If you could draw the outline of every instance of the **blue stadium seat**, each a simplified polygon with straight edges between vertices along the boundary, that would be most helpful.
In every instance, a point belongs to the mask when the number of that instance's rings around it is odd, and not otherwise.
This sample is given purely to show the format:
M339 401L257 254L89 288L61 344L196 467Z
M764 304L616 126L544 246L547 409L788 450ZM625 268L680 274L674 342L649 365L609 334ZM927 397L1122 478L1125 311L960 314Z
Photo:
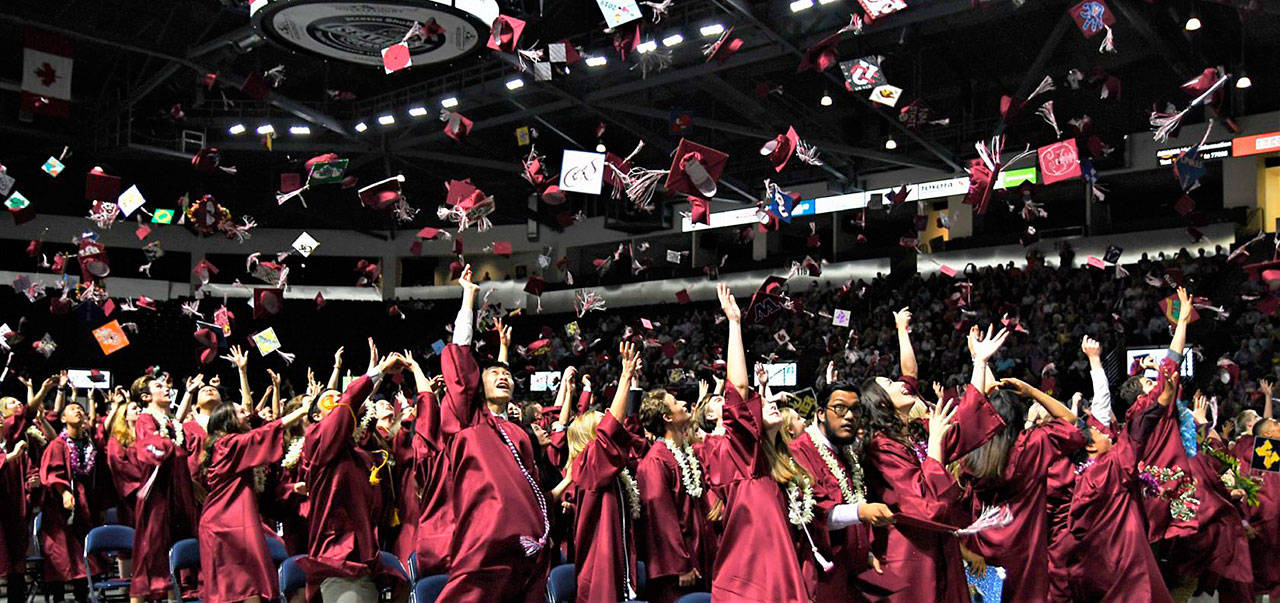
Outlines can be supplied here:
M84 565L89 568L89 558L94 555L114 555L122 553L132 553L134 534L134 530L126 526L114 525L106 525L92 528L86 537L84 549ZM120 589L129 589L129 580L117 577L97 581L94 576L88 576L87 581L89 589L90 602L97 603L104 592Z
M711 599L710 593L700 592L691 593L681 596L677 601L677 603L710 603Z
M178 576L180 570L189 570L195 572L199 571L201 562L199 544L196 538L190 538L176 542L169 551L169 570L174 599L180 602L188 600L182 597L181 586Z
M426 577L416 581L413 591L411 603L434 603L437 599L447 583L449 578L448 574L440 574Z
M574 601L576 597L576 579L575 566L571 564L562 564L553 568L550 573L547 584L547 603L568 603Z
M301 589L305 587L307 579L306 575L297 564L297 560L305 555L295 555L286 559L281 565L278 572L280 594L282 603L287 603L291 596Z

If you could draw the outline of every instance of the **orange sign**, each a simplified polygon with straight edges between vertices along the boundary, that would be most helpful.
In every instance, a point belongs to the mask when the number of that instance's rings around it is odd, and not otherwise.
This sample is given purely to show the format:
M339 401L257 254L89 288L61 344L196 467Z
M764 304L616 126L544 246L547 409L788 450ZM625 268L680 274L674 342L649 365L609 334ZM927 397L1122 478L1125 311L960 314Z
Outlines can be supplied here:
M1232 142L1232 157L1239 157L1280 151L1280 131L1265 134L1235 138Z
M116 319L94 330L93 334L105 355L109 355L129 345L129 341L123 330Z

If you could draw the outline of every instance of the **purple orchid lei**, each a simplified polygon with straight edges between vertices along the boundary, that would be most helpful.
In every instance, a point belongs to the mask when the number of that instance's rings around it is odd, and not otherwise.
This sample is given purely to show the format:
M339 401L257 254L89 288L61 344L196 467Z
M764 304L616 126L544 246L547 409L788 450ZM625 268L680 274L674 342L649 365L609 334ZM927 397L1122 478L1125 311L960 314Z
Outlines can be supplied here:
M65 430L58 435L64 442L69 451L71 468L74 474L82 476L87 475L93 470L96 459L96 450L92 444L91 439L85 447L82 452L75 440L71 438Z

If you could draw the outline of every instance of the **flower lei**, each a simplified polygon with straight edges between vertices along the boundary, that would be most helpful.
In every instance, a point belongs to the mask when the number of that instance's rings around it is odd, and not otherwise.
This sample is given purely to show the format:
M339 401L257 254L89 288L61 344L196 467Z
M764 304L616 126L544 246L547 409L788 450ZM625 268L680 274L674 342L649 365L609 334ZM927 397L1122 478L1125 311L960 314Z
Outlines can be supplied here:
M669 437L660 439L674 456L684 489L691 497L700 498L703 493L702 475L700 464L689 445L677 446Z
M172 429L172 435L170 432L171 427L174 422L167 414L162 411L155 410L154 407L148 406L143 412L150 415L156 420L157 426L157 433L161 436L173 440L176 444L181 445L184 443L184 432L179 428Z
M36 426L32 425L27 428L24 432L26 436L38 440L42 446L47 444L47 438L43 431Z
M254 479L253 488L255 492L260 493L264 492L266 488L267 475L266 466L256 466L252 468L253 476Z
M302 455L305 438L300 437L294 439L290 444L282 461L281 466L287 469L291 469L296 466Z
M353 437L356 442L361 442L364 438L367 432L369 426L375 420L374 411L374 405L369 404L353 432Z
M75 475L83 476L88 474L93 470L96 459L96 451L90 439L82 452L75 440L74 441L64 429L58 437L64 442L68 450L70 458L70 467Z
M1196 517L1201 501L1195 498L1197 483L1195 478L1188 476L1179 468L1169 468L1147 465L1139 467L1139 477L1144 483L1144 496L1149 498L1158 496L1168 501L1171 515L1177 521L1190 521Z
M1255 507L1259 505L1258 496L1261 486L1260 482L1252 478L1241 470L1238 460L1230 454L1214 448L1206 447L1206 452L1226 465L1227 469L1221 476L1224 486L1229 489L1239 489L1245 492L1245 502L1250 506Z
M787 484L788 506L788 518L790 523L797 526L804 527L812 521L815 502L812 485L808 479L796 477Z
M1075 465L1075 474L1079 475L1086 471L1089 467L1093 466L1096 462L1096 458L1090 458L1086 460Z
M624 468L619 472L618 476L626 496L626 501L629 514L632 519L638 519L640 516L640 496L637 484L628 469Z
M851 446L845 446L841 448L842 455L851 468L852 478L847 474L826 445L815 442L815 447L823 461L835 477L843 496L845 503L858 503L866 501L866 492L862 469L854 454Z

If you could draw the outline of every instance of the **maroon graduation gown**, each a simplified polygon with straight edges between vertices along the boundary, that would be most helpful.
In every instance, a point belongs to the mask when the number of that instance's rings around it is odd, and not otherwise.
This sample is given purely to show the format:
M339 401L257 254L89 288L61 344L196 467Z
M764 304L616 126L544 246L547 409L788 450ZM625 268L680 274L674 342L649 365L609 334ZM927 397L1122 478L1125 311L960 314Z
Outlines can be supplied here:
M143 473L143 468L136 459L132 447L123 445L113 437L107 437L106 460L112 479L119 504L117 508L118 518L122 525L133 527L135 525L134 516L138 492L148 475Z
M194 536L197 516L185 449L170 438L180 426L170 419L162 436L156 418L145 412L139 415L135 428L138 436L134 444L134 456L146 477L137 497L135 516L136 523L133 554L133 572L130 589L130 596L153 598L169 596L168 552L174 542Z
M867 573L865 579L879 590L894 592L886 599L908 603L969 601L968 589L958 543L952 535L903 525L883 528L873 528L873 550L882 562L884 574ZM941 463L928 457L920 458L915 449L878 432L873 435L868 447L866 472L869 499L882 501L897 513L943 523L952 523L962 491ZM943 460L949 463L980 446L1005 426L1003 421L984 395L969 385L957 405L954 421L956 427L949 431L943 443Z
M765 436L761 400L754 392L745 400L734 387L728 387L723 412L725 436L721 442L705 448L710 456L707 465L711 483L721 487L725 497L725 530L719 545L712 573L712 598L717 601L809 601L810 595L801 571L797 547L788 518L787 494L771 475L771 468L760 441Z
M354 578L374 576L380 566L378 556L379 549L374 530L376 491L369 481L369 474L375 459L356 445L354 436L359 406L372 391L373 381L367 376L361 376L350 383L336 406L307 433L303 451L306 467L305 481L309 489L308 546L307 556L299 559L299 567L307 573L309 593L317 593L319 585L327 578Z
M1258 497L1259 505L1252 507L1244 505L1245 516L1256 533L1255 537L1248 542L1251 555L1254 575L1254 595L1269 594L1273 600L1280 599L1280 473L1250 469L1253 455L1255 436L1247 435L1241 437L1230 450L1240 466L1252 478L1262 482Z
M66 440L60 437L51 440L45 449L40 466L40 479L44 488L40 506L43 516L43 525L40 535L41 550L45 557L45 579L51 582L62 582L86 578L83 556L85 538L91 528L98 524L100 510L97 503L101 498L99 479L106 479L101 470L102 454L95 450L95 460L91 469L84 475L73 471L70 449ZM76 499L73 511L68 512L63 505L62 498L65 491L71 491ZM85 454L84 444L96 448L91 438L85 438L76 443L81 455Z
M642 518L637 535L648 576L648 600L658 603L670 603L684 593L705 588L679 589L677 577L697 568L704 578L709 580L714 559L711 543L716 537L707 519L707 486L704 478L699 478L704 493L696 499L687 491L674 455L664 441L653 445L639 464L636 475L642 504ZM695 461L700 461L690 447L689 452Z
M441 360L446 389L441 411L441 429L448 447L450 499L456 524L467 528L454 531L450 547L451 563L448 582L439 599L450 602L509 600L540 601L544 599L550 549L550 539L535 555L527 556L520 537L538 540L544 536L547 520L535 497L529 479L537 483L532 447L527 437L518 425L496 418L488 409L483 396L480 371L474 359L471 347L449 344L443 351ZM522 472L506 441L514 445L528 477Z
M1061 601L1069 599L1068 590L1068 577L1066 559L1067 550L1063 543L1067 529L1070 500L1074 489L1075 475L1074 466L1067 455L1058 455L1050 463L1047 480L1046 503L1049 519L1048 565L1049 597L1051 601Z
M193 481L193 490L197 506L197 513L207 494L208 485L205 476L205 466L203 462L204 443L208 432L193 418L182 425L184 436L184 447L187 454L188 472Z
M433 393L427 392L419 394L417 401L418 409L413 431L412 449L414 458L414 470L411 475L420 507L414 545L417 552L420 575L427 576L447 573L449 569L449 550L455 526L449 494L449 460L440 429L441 405Z
M25 572L25 560L31 535L27 515L27 504L28 490L26 483L28 473L33 467L27 452L23 453L20 458L10 458L4 449L0 447L0 517L6 518L0 524L0 575L19 574Z
M1065 537L1068 549L1067 562L1070 584L1070 601L1088 601L1165 603L1172 600L1147 540L1137 473L1137 451L1158 416L1158 411L1132 419L1111 450L1098 457L1076 477L1074 495L1070 503L1068 532Z
M1185 475L1196 480L1192 497L1200 501L1193 517L1187 520L1178 520L1172 516L1169 501L1162 496L1149 496L1144 492L1144 502L1149 541L1153 544L1172 547L1168 552L1174 571L1185 576L1197 576L1206 571L1228 580L1243 583L1253 582L1253 571L1240 512L1233 506L1219 476L1205 460L1206 453L1189 458L1184 448L1180 436L1177 404L1171 403L1160 413L1160 419L1139 452L1139 460L1147 469L1139 468L1140 473L1150 473L1153 468L1181 469ZM1156 401L1163 389L1166 375L1178 370L1172 359L1166 358L1160 366L1161 378L1153 391L1139 398L1127 413L1130 419L1158 405ZM1160 485L1171 488L1174 483L1168 482Z
M1049 472L1056 459L1064 458L1085 446L1084 437L1076 427L1060 419L1053 420L1019 434L1009 451L1003 476L993 480L976 480L974 484L974 515L979 514L984 506L1007 505L1014 519L1008 526L986 530L964 540L966 547L984 557L990 565L1002 567L1006 570L1002 601L1045 601L1048 597L1048 516L1045 512Z
M213 603L241 601L256 596L268 601L278 597L276 571L268 551L254 487L254 467L278 461L283 457L283 427L279 421L274 421L246 433L225 435L214 443L209 463L204 473L209 490L202 509L198 536L201 560L201 600Z
M628 599L627 585L634 591L639 589L636 579L634 523L629 514L627 496L618 475L626 464L630 450L631 436L611 413L605 413L596 430L595 437L574 460L572 472L576 506L574 539L575 543L575 571L577 582L576 600L581 603L613 603Z
M791 441L790 448L793 457L815 477L814 492L817 503L814 522L809 529L822 555L834 565L830 572L824 572L811 554L803 557L803 572L816 601L847 601L860 599L863 586L857 585L858 575L869 569L870 535L869 526L855 524L836 531L829 531L827 522L832 509L837 505L852 501L846 501L837 478L823 459L817 447L820 446L807 431ZM842 452L827 448L844 472L850 489L857 487L852 482L853 473Z

